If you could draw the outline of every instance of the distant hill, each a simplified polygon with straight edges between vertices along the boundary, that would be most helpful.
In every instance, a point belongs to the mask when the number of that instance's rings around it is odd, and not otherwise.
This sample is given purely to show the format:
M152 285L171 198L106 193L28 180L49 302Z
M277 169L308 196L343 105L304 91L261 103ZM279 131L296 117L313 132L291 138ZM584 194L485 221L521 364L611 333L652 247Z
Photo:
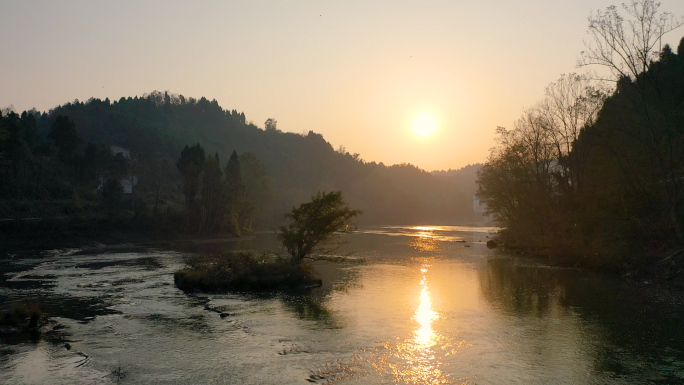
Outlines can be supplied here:
M416 224L435 223L446 224L470 222L478 217L472 211L475 171L481 165L470 165L458 170L441 171L430 173L409 164L387 166L381 163L363 161L358 155L334 149L321 135L311 131L305 135L281 132L272 119L264 130L246 120L244 113L222 108L215 100L187 98L183 96L155 91L142 97L122 98L117 101L91 99L85 102L74 101L57 107L45 115L36 113L39 131L44 138L58 115L67 116L75 122L78 134L86 141L118 146L131 150L133 154L159 154L175 164L184 145L200 143L208 154L218 154L223 166L234 149L240 154L251 152L262 162L269 174L272 189L270 204L263 212L261 222L272 226L280 222L284 214L293 206L307 200L318 191L340 190L352 207L362 209L365 213L358 221L363 224Z
M474 164L470 164L459 169L455 170L450 169L446 171L442 170L438 171L433 171L431 174L441 179L449 181L453 185L459 188L468 195L475 195L477 189L477 185L476 181L477 177L477 173L483 165L482 163L478 163Z

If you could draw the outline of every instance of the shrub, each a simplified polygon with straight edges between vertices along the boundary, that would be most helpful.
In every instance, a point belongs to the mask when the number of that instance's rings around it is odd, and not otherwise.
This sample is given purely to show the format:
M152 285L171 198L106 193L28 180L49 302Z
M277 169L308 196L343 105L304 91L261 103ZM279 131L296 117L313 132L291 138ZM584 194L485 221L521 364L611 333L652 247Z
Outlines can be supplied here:
M43 318L43 313L39 306L36 304L16 303L11 306L9 310L0 312L0 326L6 326L18 328L34 329L38 327L40 322Z
M244 290L271 290L300 288L319 283L313 276L313 269L310 263L293 264L288 260L280 258L274 261L270 261L263 258L259 260L249 253L233 253L229 254L201 255L190 258L188 262L188 268L179 270L174 273L174 279L176 286L182 290L199 290L207 292L235 291Z

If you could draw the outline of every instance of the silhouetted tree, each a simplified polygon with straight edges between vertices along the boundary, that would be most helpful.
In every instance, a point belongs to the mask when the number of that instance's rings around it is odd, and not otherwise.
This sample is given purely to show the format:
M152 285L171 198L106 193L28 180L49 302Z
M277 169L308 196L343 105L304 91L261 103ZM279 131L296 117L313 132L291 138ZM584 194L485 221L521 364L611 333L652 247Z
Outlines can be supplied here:
M204 163L201 194L202 200L202 218L200 222L199 229L199 233L209 233L218 231L220 226L220 222L223 218L223 211L225 207L224 193L225 187L218 154L214 156L208 156Z
M579 66L598 65L608 68L613 74L615 83L622 78L637 80L639 74L647 72L656 58L661 45L663 36L682 25L684 19L676 17L669 12L657 13L661 3L650 0L633 0L626 4L622 3L622 7L627 16L623 16L616 5L610 6L604 11L596 11L589 19L589 33L591 37L590 42L585 42L586 50L582 52L579 62Z
M253 226L254 217L265 210L268 203L271 197L271 181L265 167L253 153L247 152L239 156L239 161L241 173L241 179L244 186L244 193L245 199L243 203L243 208L240 221L241 228L251 230Z
M264 126L266 131L278 131L277 126L277 121L271 118L270 118L265 121L265 125Z
M658 187L646 186L643 178L636 177L638 167L626 152L612 150L624 173L623 179L630 182L639 190L651 189L667 208L669 221L680 242L684 240L684 232L678 211L683 189L682 181L676 177L679 129L667 112L666 83L662 81L661 71L653 67L662 67L662 58L675 56L669 47L660 52L663 36L684 24L684 18L676 17L669 12L657 13L661 4L652 0L633 0L628 4L621 5L627 16L622 16L615 5L604 11L597 11L589 20L589 32L592 38L580 60L580 65L599 65L610 69L614 74L618 92L630 92L625 86L632 88L635 93L630 106L625 105L627 113L637 112L642 123L637 131L629 130L630 123L614 125L613 132L621 136L632 136L634 141L644 141L640 150L644 156L641 160L648 163L653 173L659 175Z
M138 178L138 184L136 187L136 193L150 196L153 203L153 213L156 219L158 214L159 204L163 193L168 190L173 180L173 167L169 161L159 153L152 155L142 155L138 157L134 173ZM145 201L145 196L138 198Z
M182 151L179 159L176 164L177 169L180 171L184 178L184 186L183 191L186 198L186 204L188 208L193 205L199 186L199 176L203 169L205 158L204 148L198 143L190 148L187 144Z
M228 194L226 215L230 228L234 234L240 236L241 234L241 223L240 218L243 213L245 201L245 188L242 182L241 168L239 158L236 151L233 151L226 166L226 174L227 194Z
M76 132L75 123L66 116L59 115L56 119L51 128L48 138L54 142L59 158L66 163L72 159L81 140Z
M320 192L311 198L311 202L303 203L298 207L294 208L286 216L289 220L289 225L280 227L279 238L291 256L293 263L299 263L304 257L317 250L331 240L336 232L344 230L348 225L351 219L362 213L360 210L352 210L342 198L341 191L327 193Z
M120 209L122 203L123 197L123 187L118 179L108 179L102 186L100 190L101 204L110 216L114 216L116 212Z

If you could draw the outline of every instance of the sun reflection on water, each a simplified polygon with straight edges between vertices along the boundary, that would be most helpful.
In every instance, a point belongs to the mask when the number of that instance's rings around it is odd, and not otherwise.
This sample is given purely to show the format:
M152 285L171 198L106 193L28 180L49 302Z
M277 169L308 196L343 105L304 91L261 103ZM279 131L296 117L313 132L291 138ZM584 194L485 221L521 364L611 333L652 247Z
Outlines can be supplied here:
M418 234L416 238L409 244L420 252L433 252L439 249L437 240L429 233L423 234Z
M438 313L432 310L432 304L425 278L420 282L423 286L420 298L420 304L415 314L414 318L419 324L419 328L414 332L415 336L415 340L417 347L422 349L430 347L434 345L434 340L435 334L432 327L432 322L438 318Z
M426 231L442 230L441 229L440 227L430 226L415 226L410 228L413 230Z
M398 328L404 331L399 339L387 341L370 349L363 349L348 362L342 363L337 366L327 366L320 372L322 377L333 383L357 376L370 375L379 377L382 381L368 381L367 383L428 384L471 384L467 377L459 378L449 371L457 360L457 356L462 350L472 346L465 340L455 340L456 330L452 329L445 331L439 321L445 316L439 311L446 298L441 297L444 274L438 271L432 271L432 264L436 260L431 257L415 257L411 259L419 264L413 266L411 283L407 285L411 308L405 309ZM388 304L397 302L387 301L388 306L397 306Z
M412 339L408 339L397 347L398 356L402 359L403 364L390 364L395 379L404 383L419 384L441 384L450 383L449 379L440 368L441 364L435 356L434 348L438 344L440 337L434 330L432 325L440 316L432 307L432 302L426 276L429 267L426 263L420 269L422 276L420 283L422 287L418 305L413 318L418 324L418 328L414 331Z

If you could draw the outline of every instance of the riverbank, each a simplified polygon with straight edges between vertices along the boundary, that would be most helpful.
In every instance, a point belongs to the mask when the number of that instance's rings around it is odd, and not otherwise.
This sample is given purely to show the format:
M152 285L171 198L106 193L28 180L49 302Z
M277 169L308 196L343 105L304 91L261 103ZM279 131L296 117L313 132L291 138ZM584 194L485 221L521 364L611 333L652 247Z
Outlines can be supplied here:
M0 259L15 253L71 248L80 248L83 253L96 254L127 249L133 251L140 248L182 248L254 239L254 234L250 233L240 237L229 235L222 236L216 235L198 236L194 234L184 234L180 232L161 231L151 219L134 220L119 218L95 218L68 221L68 219L59 218L57 219L43 219L39 221L8 221L0 222Z
M551 266L562 267L580 268L590 270L609 275L618 276L625 280L656 285L679 291L684 291L684 248L680 246L658 246L645 247L640 253L635 250L609 253L606 249L601 253L595 250L591 251L591 246L580 247L575 243L564 240L552 244L537 242L535 246L529 246L532 242L520 242L518 238L504 229L494 238L501 250Z

